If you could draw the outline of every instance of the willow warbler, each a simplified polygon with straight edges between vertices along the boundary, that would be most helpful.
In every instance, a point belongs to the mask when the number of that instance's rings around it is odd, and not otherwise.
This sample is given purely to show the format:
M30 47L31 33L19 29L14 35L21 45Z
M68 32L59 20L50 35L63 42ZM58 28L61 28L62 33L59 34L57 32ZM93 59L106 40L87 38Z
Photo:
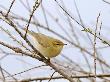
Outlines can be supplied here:
M28 29L27 33L30 35L31 35L32 40L34 44L34 47L45 57L50 58L55 57L60 54L61 51L64 45L67 45L65 44L61 41L52 37L39 33L34 33L36 32L30 31ZM26 32L26 29L22 29L25 30Z

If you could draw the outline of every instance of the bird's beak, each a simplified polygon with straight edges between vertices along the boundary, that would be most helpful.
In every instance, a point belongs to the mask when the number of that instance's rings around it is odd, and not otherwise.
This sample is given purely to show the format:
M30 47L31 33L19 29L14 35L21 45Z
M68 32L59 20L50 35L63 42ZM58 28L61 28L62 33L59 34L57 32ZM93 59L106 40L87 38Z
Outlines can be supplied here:
M66 45L68 44L63 44Z

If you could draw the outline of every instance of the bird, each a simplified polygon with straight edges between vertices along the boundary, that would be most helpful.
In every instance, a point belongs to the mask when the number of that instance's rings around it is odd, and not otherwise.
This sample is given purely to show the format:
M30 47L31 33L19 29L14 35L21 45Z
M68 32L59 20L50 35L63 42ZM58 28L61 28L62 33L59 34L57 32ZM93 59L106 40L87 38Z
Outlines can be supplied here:
M58 39L54 38L50 36L45 35L41 33L37 33L32 31L27 30L27 34L29 34L31 36L32 40L31 40L33 44L34 42L34 47L45 57L50 58L48 59L55 57L59 55L62 50L64 45L68 45L66 44L65 44L61 41ZM26 28L23 28L24 31L26 31Z

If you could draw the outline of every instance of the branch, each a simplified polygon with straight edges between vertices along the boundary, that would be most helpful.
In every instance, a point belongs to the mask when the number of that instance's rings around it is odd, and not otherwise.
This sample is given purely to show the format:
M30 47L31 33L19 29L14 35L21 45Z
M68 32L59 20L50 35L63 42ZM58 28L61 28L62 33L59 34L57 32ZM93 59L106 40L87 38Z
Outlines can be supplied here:
M56 76L52 77L46 77L36 78L30 79L32 78L28 79L25 79L20 81L20 82L31 81L43 80L47 80L52 79L52 80L57 79L66 79L64 77L60 76ZM94 76L96 75L79 75L77 76L72 76L72 78L85 78L96 77ZM110 74L100 74L95 76L98 77L99 78L110 77Z
M29 19L28 23L26 27L26 32L24 37L25 39L27 34L28 28L29 26L33 15L36 10L39 6L42 0L39 2L37 1L39 0L36 0L35 5L34 4L33 9Z
M8 16L9 13L15 1L16 0L13 0L7 12L6 16Z

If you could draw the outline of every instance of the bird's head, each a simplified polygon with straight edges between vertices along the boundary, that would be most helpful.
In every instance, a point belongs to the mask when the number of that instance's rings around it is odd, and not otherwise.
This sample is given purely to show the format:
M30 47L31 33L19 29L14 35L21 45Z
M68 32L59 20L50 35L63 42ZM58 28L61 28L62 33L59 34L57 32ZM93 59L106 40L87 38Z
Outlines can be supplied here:
M66 45L68 44L64 44L62 41L58 40L54 40L56 41L53 41L53 46L58 47L64 47L62 46Z

